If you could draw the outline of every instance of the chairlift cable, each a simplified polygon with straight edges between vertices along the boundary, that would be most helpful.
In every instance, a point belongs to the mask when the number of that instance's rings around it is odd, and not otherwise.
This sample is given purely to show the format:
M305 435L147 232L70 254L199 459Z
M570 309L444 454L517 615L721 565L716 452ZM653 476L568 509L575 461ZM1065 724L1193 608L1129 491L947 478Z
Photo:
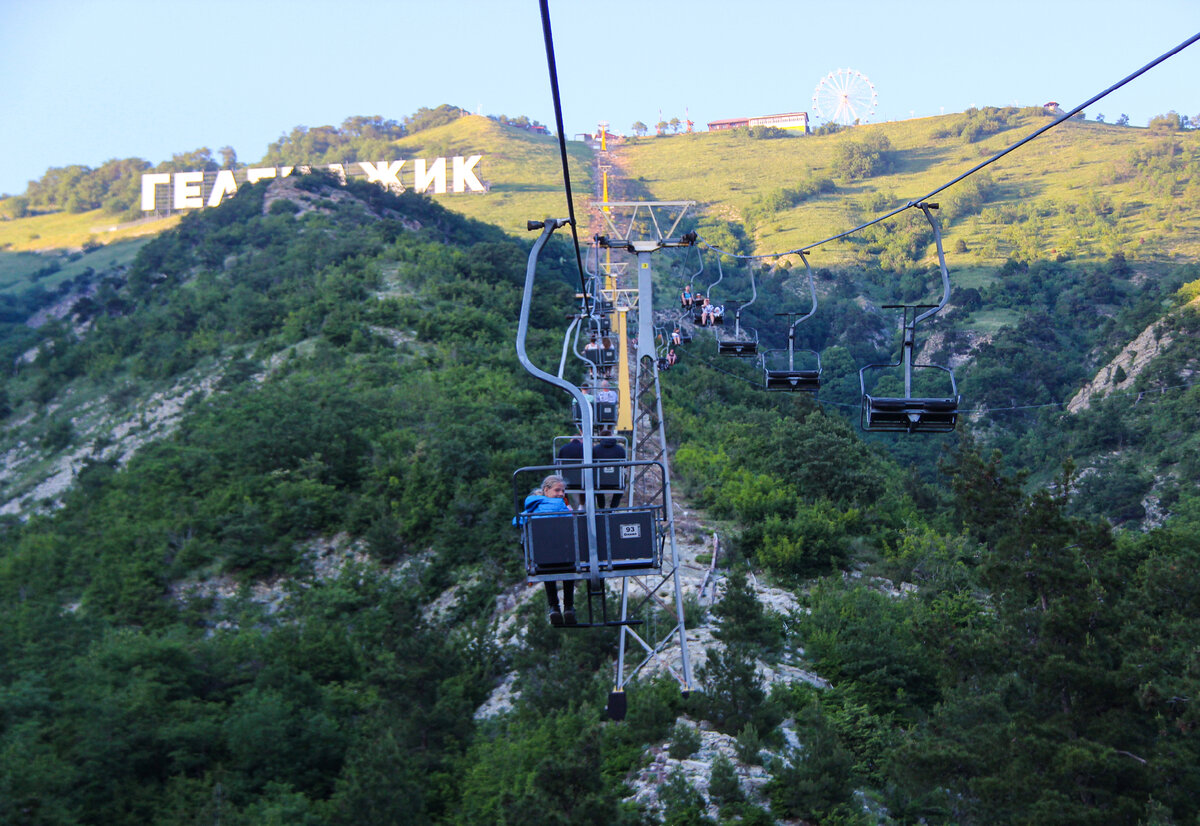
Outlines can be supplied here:
M569 221L579 273L581 289L583 296L585 313L590 314L590 305L578 235L571 185L559 87L549 11L548 0L540 0L540 9L555 116L567 204Z
M735 254L709 244L701 239L701 243L708 249L736 259L745 260L755 260L780 257L791 254L803 254L819 246L846 237L912 208L963 180L1062 123L1140 76L1200 40L1200 31L1172 49L1162 54L1139 69L1065 113L1049 124L1039 128L1030 134L953 179L941 185L925 195L911 200L899 207L851 229L816 242L782 252L747 255Z
M1108 399L1117 397L1146 396L1165 393L1166 391L1184 389L1200 386L1200 382L1185 383L1138 391L1132 390L1107 393L1103 398ZM1041 404L1021 405L1006 407L987 407L983 414L989 416L994 413L1040 409L1054 407L1066 407L1069 402L1050 402ZM722 368L705 358L692 355L693 361L702 364L715 371L755 386L760 387L758 382ZM817 396L814 400L819 406L833 406L851 409L859 409L860 404L838 402ZM965 413L969 418L972 413Z
M1147 396L1155 394L1162 394L1169 390L1185 389L1197 386L1197 381L1144 390L1131 390L1106 393L1103 398L1108 399L1118 397L1141 396ZM1052 402L1042 404L1005 407L993 407L987 408L987 413L1013 411L1051 407L1066 407L1069 402Z

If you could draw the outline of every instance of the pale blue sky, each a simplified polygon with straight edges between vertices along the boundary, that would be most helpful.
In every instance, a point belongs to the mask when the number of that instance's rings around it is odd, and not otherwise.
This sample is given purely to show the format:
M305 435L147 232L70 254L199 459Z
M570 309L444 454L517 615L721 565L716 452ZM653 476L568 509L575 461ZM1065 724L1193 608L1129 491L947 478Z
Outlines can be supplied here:
M552 126L553 114L537 0L340 0L205 0L0 0L0 193L17 194L50 166L98 165L111 158L136 156L157 163L178 152L232 145L243 163L258 161L269 143L298 125L335 125L356 114L400 119L421 107L449 103L487 114L526 115ZM1053 99L1071 108L1200 30L1200 0L1010 0L1004 3L878 0L780 1L550 0L567 134L594 130L601 119L625 133L633 122L690 116L701 129L708 120L810 109L814 86L830 70L850 67L868 76L879 93L875 122L961 111L973 105L1035 105ZM1193 117L1200 114L1200 45L1196 45L1086 112L1112 121L1125 112L1135 126L1170 108Z

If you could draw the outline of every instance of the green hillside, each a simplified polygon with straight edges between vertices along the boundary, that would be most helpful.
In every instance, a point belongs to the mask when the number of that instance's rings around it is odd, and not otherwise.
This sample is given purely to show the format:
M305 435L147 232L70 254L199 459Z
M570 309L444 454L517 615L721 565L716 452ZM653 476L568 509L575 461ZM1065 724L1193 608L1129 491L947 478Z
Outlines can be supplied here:
M951 115L857 127L832 134L753 139L746 130L634 139L614 150L624 176L655 200L697 200L709 218L738 222L753 218L754 249L758 253L789 250L830 237L928 192L954 178L1051 120L1040 110L1007 110L985 118L984 113ZM945 223L948 252L961 240L969 251L952 256L955 268L1001 263L1005 258L1107 257L1119 251L1129 259L1194 260L1200 253L1200 226L1191 218L1200 203L1200 131L1161 132L1070 120L987 168L991 191L979 196L970 181L937 197L956 214ZM839 154L846 146L884 135L890 144L892 170L850 181L839 170ZM821 266L878 262L857 238L825 245L812 258ZM819 178L830 178L835 188L792 205L780 203L779 192Z
M155 235L178 224L180 216L125 222L99 209L80 213L56 212L12 220L0 220L0 255L10 252L52 252Z
M858 433L859 367L895 356L899 333L884 303L923 302L933 290L926 229L909 224L813 255L820 308L797 332L797 344L822 354L820 394L764 394L755 363L722 357L705 329L659 377L683 542L721 551L695 563L716 589L685 598L700 691L683 698L672 680L647 676L631 684L625 722L603 719L616 645L609 631L554 631L525 576L513 526L512 470L549 460L553 439L573 429L562 393L527 376L512 351L529 245L524 220L563 211L555 141L472 117L403 138L406 156L484 153L489 194L431 198L318 175L261 182L152 236L81 251L0 254L0 683L0 823L56 826L614 824L823 824L850 826L1184 825L1200 819L1199 652L1200 648L1200 275L1186 214L1152 211L1191 203L1197 136L1071 123L1055 155L992 172L994 189L943 201L955 284L952 306L919 333L923 359L955 365L965 410L957 432L921 438ZM616 151L621 196L701 200L704 234L763 249L777 236L812 241L875 209L882 186L928 188L1041 120L1042 114L957 115L802 138L696 135L634 141ZM540 259L528 346L536 364L556 365L579 280L563 230ZM764 348L786 342L785 309L807 296L802 268L725 262L718 298L736 302L755 275L759 299L744 314ZM665 253L655 263L660 324L676 322L674 295L694 273L695 257ZM873 134L887 134L894 171L850 183L844 174ZM1066 172L1116 181L1087 190L1061 182L1063 158L1100 146ZM581 209L591 194L587 150L572 144ZM637 615L651 629L668 620L651 599ZM1065 408L1086 385L1089 405Z
M965 113L871 125L826 134L753 137L748 130L629 139L612 147L614 197L699 201L705 218L749 224L755 252L782 251L829 237L947 182L1050 120L1041 109L984 109ZM1200 205L1200 137L1195 130L1141 129L1074 120L1061 125L939 197L946 206L947 243L959 268L998 264L1008 258L1107 257L1119 251L1130 260L1187 261L1200 254L1200 230L1190 217ZM437 196L447 208L521 234L527 219L565 212L557 139L470 114L394 141L398 155L408 158L484 154L478 171L489 187L486 193ZM65 249L160 231L178 219L125 225L97 211L74 214L60 212L0 222L0 249L10 251ZM593 154L582 142L567 142L578 215L597 197ZM879 262L879 244L857 237L821 247L816 260L826 266ZM888 144L886 168L865 177L847 176L843 157L850 147L883 137ZM828 188L808 195L797 193L815 181L828 181Z
M448 194L434 197L446 206L465 215L500 226L510 233L524 234L526 221L566 212L558 139L494 121L486 117L466 115L444 125L425 129L390 143L397 158L425 158L481 155L485 156L475 170L489 188L485 194ZM0 263L8 252L48 252L71 249L156 234L176 225L181 216L129 222L98 209L79 213L55 211L13 219L5 202L0 202ZM591 152L581 142L568 143L574 191L578 194L576 208L582 215L593 196Z
M489 191L479 194L450 194L433 197L445 207L468 217L496 225L511 233L526 234L526 220L541 220L548 216L566 217L560 149L557 138L503 125L482 116L465 116L449 124L420 132L395 142L400 157L451 157L457 155L484 154L477 171ZM586 214L588 202L594 200L592 153L583 143L568 141L568 153L576 213L581 217Z

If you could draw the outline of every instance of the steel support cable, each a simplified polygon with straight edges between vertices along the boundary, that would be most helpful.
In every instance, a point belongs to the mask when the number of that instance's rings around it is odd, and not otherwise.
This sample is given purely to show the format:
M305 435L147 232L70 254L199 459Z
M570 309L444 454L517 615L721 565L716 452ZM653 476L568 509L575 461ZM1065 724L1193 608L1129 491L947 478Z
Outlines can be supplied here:
M753 255L739 255L708 244L701 239L701 243L708 249L736 259L753 260L779 257L790 254L803 254L817 247L853 234L890 218L923 202L956 184L1062 123L1140 76L1200 40L1199 32L1169 51L1164 53L1116 83L1065 113L1051 123L1039 128L1027 136L953 179L922 196L856 227L816 242L782 252Z
M540 0L540 9L555 116L566 195L569 220L579 272L581 291L584 296L584 310L589 315L591 310L578 236L569 171L568 160L553 40L548 4L548 0Z
M1156 394L1162 395L1171 390L1185 389L1198 386L1198 382L1192 382L1139 391L1134 390L1113 392L1104 395L1105 399L1136 396L1146 397ZM989 407L983 412L990 417L991 413L1039 409L1053 407L1066 407L1069 402L1052 402L1048 403L1003 407ZM704 365L710 369L755 386L759 386L759 382L721 368L709 360L701 357L695 357L694 362ZM818 397L813 399L819 406L833 406L854 409L859 409L859 404L842 403Z
M1145 390L1136 390L1118 391L1107 393L1102 398L1111 399L1121 397L1147 397L1153 395L1162 395L1169 391L1191 388L1198 385L1194 382L1166 386ZM1048 403L1007 407L992 407L986 408L986 413L1001 412L1036 409L1051 407L1066 407L1069 402L1054 402Z

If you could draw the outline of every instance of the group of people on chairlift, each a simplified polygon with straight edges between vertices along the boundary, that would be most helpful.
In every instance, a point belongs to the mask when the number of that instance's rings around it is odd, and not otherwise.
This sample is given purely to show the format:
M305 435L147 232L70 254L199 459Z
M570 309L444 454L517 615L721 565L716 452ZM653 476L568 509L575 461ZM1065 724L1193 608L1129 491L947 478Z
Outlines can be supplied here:
M616 404L618 401L618 395L616 391L612 389L608 380L602 379L594 390L591 384L585 384L580 388L584 396L589 402L595 402Z
M613 366L612 364L602 364L601 351L613 351L615 346L610 338L605 336L598 341L593 335L584 346L584 357L593 363L605 378L611 378Z
M690 285L684 287L681 297L681 306L685 309L690 309L694 312L698 309L700 313L700 326L708 326L723 323L724 313L724 306L712 304L707 296L698 292L693 292Z

